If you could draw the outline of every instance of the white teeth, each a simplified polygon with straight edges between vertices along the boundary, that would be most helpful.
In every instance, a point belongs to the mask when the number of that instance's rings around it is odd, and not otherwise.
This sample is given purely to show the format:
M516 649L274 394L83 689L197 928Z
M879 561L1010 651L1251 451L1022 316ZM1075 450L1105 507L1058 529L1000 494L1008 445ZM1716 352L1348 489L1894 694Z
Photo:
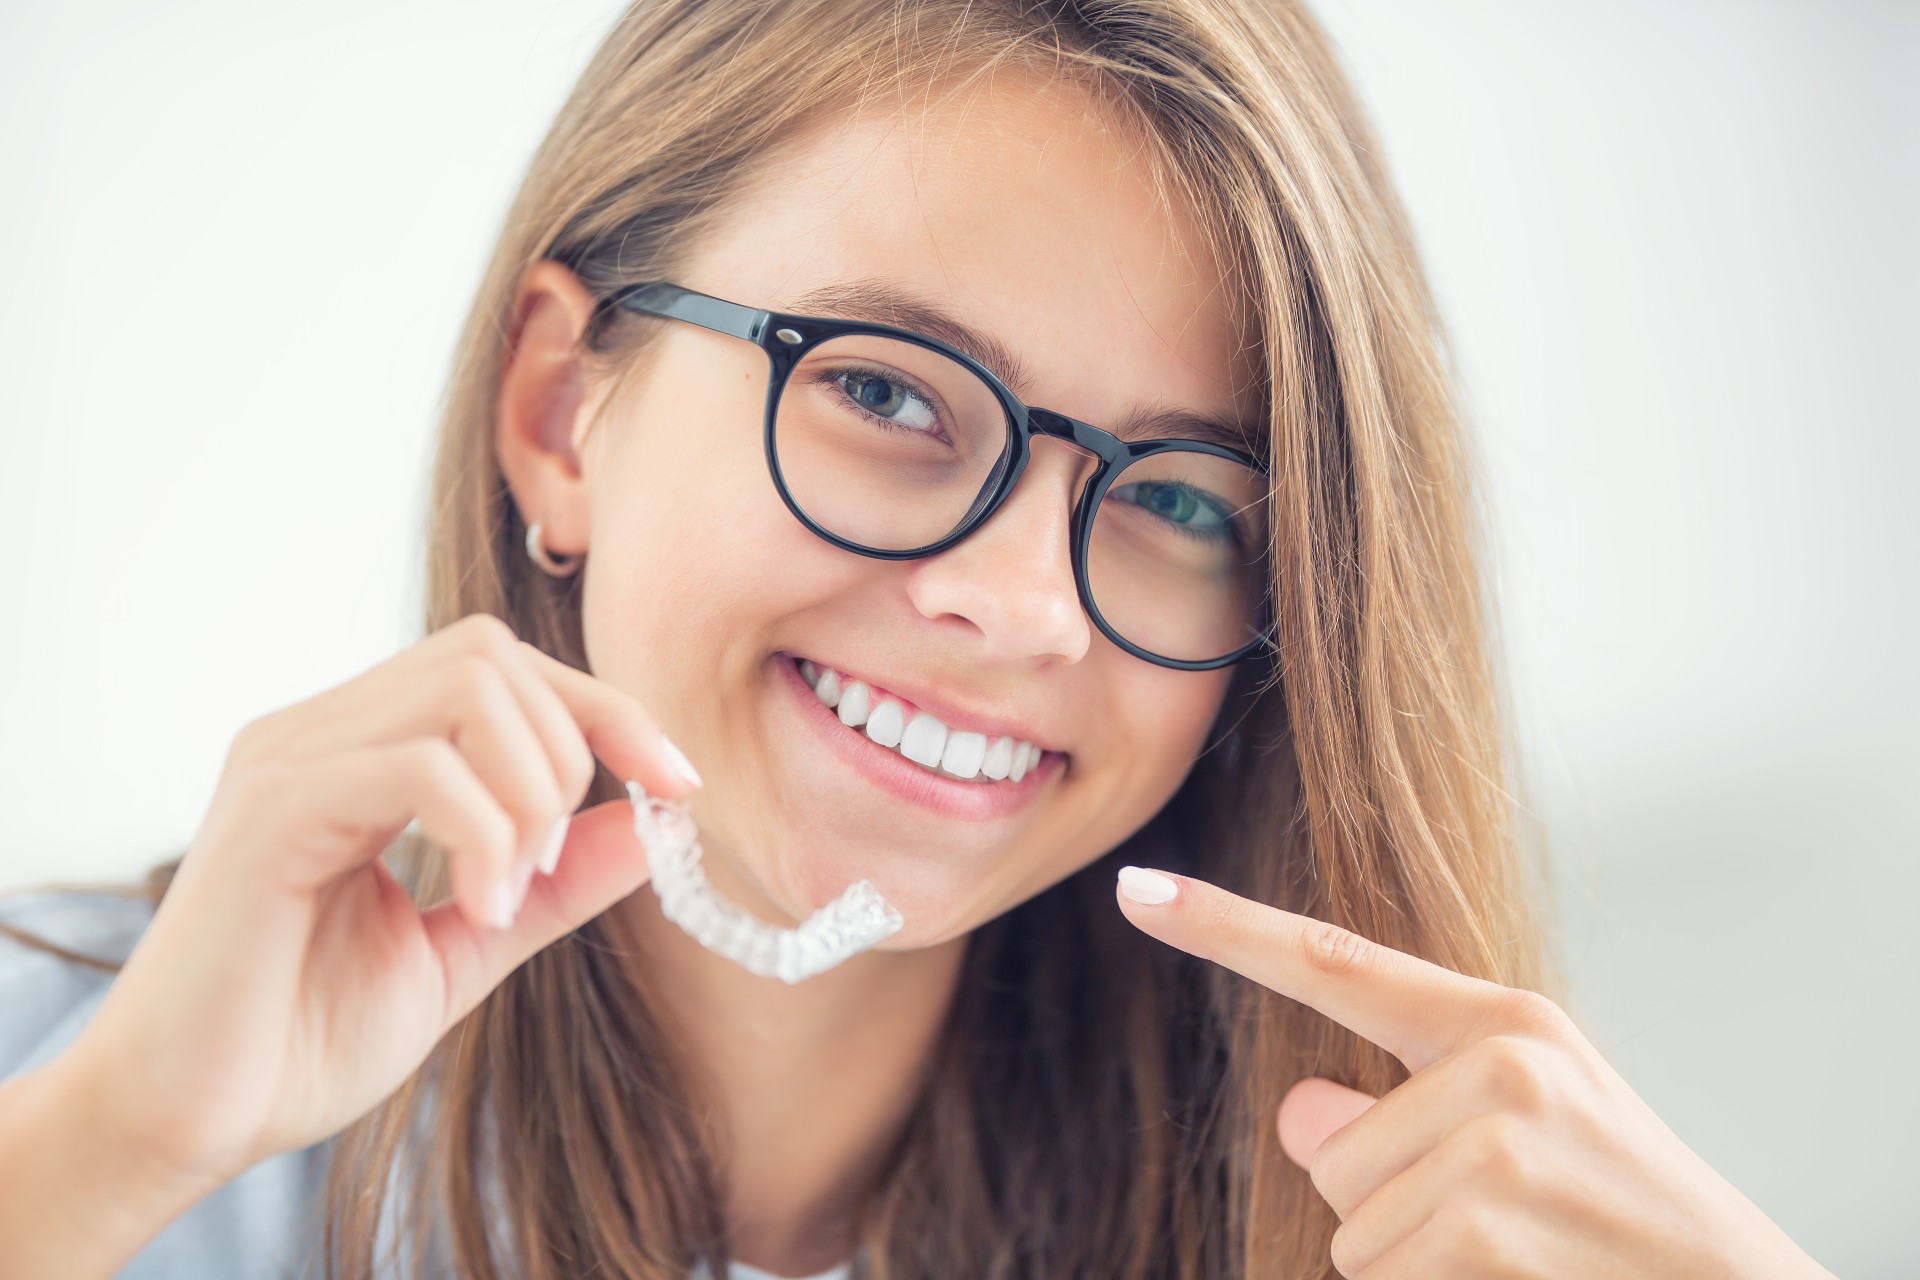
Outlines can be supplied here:
M1009 776L1010 780L1017 783L1024 777L1030 766L1031 747L1029 743L1021 742L1015 746Z
M904 710L900 704L891 700L883 699L872 709L867 718L865 728L868 737L883 746L893 748L899 745L904 729Z
M986 749L986 737L979 733L967 731L949 731L939 764L944 771L965 778L972 778L979 772Z
M979 767L980 773L995 781L1006 779L1010 772L1015 740L1007 736L997 736L986 750Z
M974 731L953 731L931 713L915 710L909 723L905 707L890 698L876 698L871 687L861 680L842 680L838 672L803 659L796 665L823 704L836 710L840 721L849 728L863 728L868 738L933 771L962 780L1019 781L1039 763L1043 751L1032 744L1006 735L989 736Z
M865 683L857 680L849 683L840 694L837 710L839 719L847 727L857 727L866 722L869 713L870 689Z
M898 746L899 753L929 768L938 766L941 762L949 734L945 725L935 717L919 711L906 726ZM868 729L871 737L871 722Z

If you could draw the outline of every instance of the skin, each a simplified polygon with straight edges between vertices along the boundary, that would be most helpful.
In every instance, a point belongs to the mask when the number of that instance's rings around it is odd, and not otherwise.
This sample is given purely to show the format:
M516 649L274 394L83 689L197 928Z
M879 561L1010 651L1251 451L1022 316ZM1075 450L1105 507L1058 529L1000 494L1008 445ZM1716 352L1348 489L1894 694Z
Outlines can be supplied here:
M892 563L843 552L806 530L778 500L761 443L767 359L751 343L672 323L620 393L584 374L571 353L593 301L564 266L542 262L525 275L515 307L516 344L503 376L497 450L516 499L556 554L586 553L583 629L593 674L639 699L705 778L692 804L713 885L767 921L790 926L864 876L905 914L906 928L872 951L791 989L708 953L661 916L651 893L630 899L653 972L679 1012L684 1040L712 1080L735 1145L730 1212L738 1257L785 1275L820 1270L848 1256L847 1210L909 1110L952 992L967 933L1093 861L1147 822L1184 781L1220 708L1231 673L1171 671L1126 655L1091 625L1076 597L1066 542L1070 510L1093 459L1058 442L1041 442L1010 500L966 542L928 559ZM1074 90L1009 71L911 116L832 121L775 160L675 282L730 300L777 309L822 283L873 276L914 287L998 337L1035 371L1028 400L1103 425L1154 401L1229 417L1255 415L1242 336L1228 327L1221 270L1188 216L1155 200L1131 139ZM1028 715L1070 758L1067 772L1020 815L992 822L955 822L893 797L826 752L797 749L771 658L784 649Z
M1116 900L1129 919L1155 938L1222 965L1318 1011L1396 1056L1412 1075L1380 1099L1316 1076L1299 1082L1284 1097L1276 1117L1277 1138L1342 1220L1331 1241L1331 1260L1341 1275L1358 1280L1481 1280L1485 1277L1614 1277L1637 1280L1750 1277L1756 1280L1833 1280L1833 1276L1677 1137L1628 1086L1558 1005L1536 993L1469 977L1317 920L1250 901L1199 880L1167 873L1150 903L1129 897L1132 869L1122 873Z
M846 1212L914 1099L967 931L1107 850L1149 818L1185 775L1221 700L1225 677L1167 672L1106 647L1078 615L1061 545L1079 457L1051 448L979 538L925 562L878 562L834 551L785 516L759 468L753 374L721 340L683 333L590 441L579 433L596 395L568 355L589 301L562 267L528 273L504 384L500 447L521 504L554 520L556 551L593 550L584 606L596 680L542 653L484 614L457 621L341 686L252 722L236 736L207 815L148 929L78 1040L51 1063L0 1083L0 1273L109 1276L177 1214L264 1157L318 1142L388 1095L443 1035L526 957L606 910L632 911L648 964L734 1138L728 1211L737 1256L782 1275L819 1271L851 1251ZM1352 1280L1545 1277L1833 1279L1659 1121L1556 1005L1179 876L1142 901L1135 867L1122 872L1117 909L1146 933L1303 1003L1399 1057L1410 1078L1378 1100L1321 1077L1299 1082L1280 1103L1274 1135L1340 1218L1330 1260ZM766 304L838 272L880 266L958 303L1037 366L1040 402L1098 423L1153 395L1218 413L1230 350L1185 226L1131 181L1126 149L1057 88L1028 82L949 104L915 131L865 121L810 140L693 266L686 284ZM853 770L784 751L765 661L776 649L819 647L1040 716L1074 763L1016 822L943 823L871 794ZM658 795L685 795L663 728L705 766L695 805L722 888L790 922L863 873L908 910L909 931L796 989L755 977L704 951L657 913L624 798L571 817L558 863L530 871L555 818L573 813L600 763ZM456 897L422 912L377 858L410 818L452 855ZM490 888L505 881L526 895L506 929L486 926Z
M517 355L506 374L499 449L522 509L544 517L554 552L588 552L584 629L595 675L638 697L707 777L693 804L716 885L766 918L791 925L864 874L906 913L908 927L878 949L790 990L701 950L640 894L628 903L737 1141L730 1210L739 1257L785 1275L822 1270L850 1253L845 1214L914 1099L969 931L1083 866L1143 825L1183 781L1220 706L1228 674L1175 672L1133 659L1104 640L1077 605L1066 550L1068 514L1089 460L1049 441L1006 506L968 542L920 562L882 562L839 551L805 530L777 501L760 450L765 358L747 343L675 325L602 430L582 442L581 426L600 403L567 354L592 301L562 267L544 263L525 277ZM1332 927L1177 877L1170 903L1118 905L1143 931L1307 1003L1399 1056L1414 1075L1382 1100L1316 1077L1288 1092L1275 1134L1341 1218L1331 1259L1345 1277L1830 1276L1670 1132L1547 998L1459 974ZM1210 412L1253 411L1231 393L1246 373L1220 308L1222 282L1190 220L1155 203L1124 138L1069 89L1007 75L916 120L862 119L820 134L779 165L678 282L721 297L772 308L818 284L867 272L943 297L1035 367L1031 401L1103 424L1157 397ZM891 674L1034 715L1072 755L1069 771L1025 813L1004 824L952 823L887 797L837 760L788 750L767 661L779 649Z

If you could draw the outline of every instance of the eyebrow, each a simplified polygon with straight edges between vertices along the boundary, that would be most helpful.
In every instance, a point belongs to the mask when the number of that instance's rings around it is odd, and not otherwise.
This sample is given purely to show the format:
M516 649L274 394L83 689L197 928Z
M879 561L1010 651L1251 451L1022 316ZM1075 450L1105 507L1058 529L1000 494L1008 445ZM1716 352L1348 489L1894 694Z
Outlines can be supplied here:
M825 285L798 296L786 309L794 313L864 321L914 331L943 341L989 369L1019 398L1027 401L1034 381L1030 368L999 339L969 325L935 303L900 286L868 278ZM1255 446L1256 433L1246 424L1186 410L1156 405L1135 409L1107 429L1124 440L1197 439L1226 446L1265 459L1266 451Z

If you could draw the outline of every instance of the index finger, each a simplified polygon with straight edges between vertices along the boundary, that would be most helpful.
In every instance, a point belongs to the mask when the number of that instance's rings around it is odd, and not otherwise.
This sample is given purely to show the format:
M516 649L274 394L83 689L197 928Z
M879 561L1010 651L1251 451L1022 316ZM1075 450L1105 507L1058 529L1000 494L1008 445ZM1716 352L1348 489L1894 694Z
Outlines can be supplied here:
M593 754L608 765L618 778L639 780L650 793L682 798L700 782L698 774L641 703L630 694L573 667L530 644L521 645L523 653L556 692L580 728Z
M1137 902L1124 891L1139 868L1123 869L1118 901L1130 921L1145 932L1186 952L1221 964L1273 990L1308 1005L1390 1052L1412 1071L1418 1071L1472 1041L1519 1025L1545 996L1466 975L1372 941L1340 926L1249 900L1201 880L1162 871L1148 872L1176 885L1172 899L1151 905Z

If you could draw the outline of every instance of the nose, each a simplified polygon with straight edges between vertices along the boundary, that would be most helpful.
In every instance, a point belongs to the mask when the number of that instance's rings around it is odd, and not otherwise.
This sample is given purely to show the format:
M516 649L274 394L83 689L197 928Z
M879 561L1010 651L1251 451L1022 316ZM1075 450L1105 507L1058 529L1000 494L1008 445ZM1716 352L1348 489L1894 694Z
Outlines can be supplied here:
M969 622L982 634L985 658L1004 660L1050 656L1077 663L1091 647L1092 625L1081 604L1073 575L1070 542L1071 508L1093 461L1080 455L1076 446L1036 435L1026 469L1000 507L965 539L943 552L911 563L908 597L924 616L935 619L950 616Z

